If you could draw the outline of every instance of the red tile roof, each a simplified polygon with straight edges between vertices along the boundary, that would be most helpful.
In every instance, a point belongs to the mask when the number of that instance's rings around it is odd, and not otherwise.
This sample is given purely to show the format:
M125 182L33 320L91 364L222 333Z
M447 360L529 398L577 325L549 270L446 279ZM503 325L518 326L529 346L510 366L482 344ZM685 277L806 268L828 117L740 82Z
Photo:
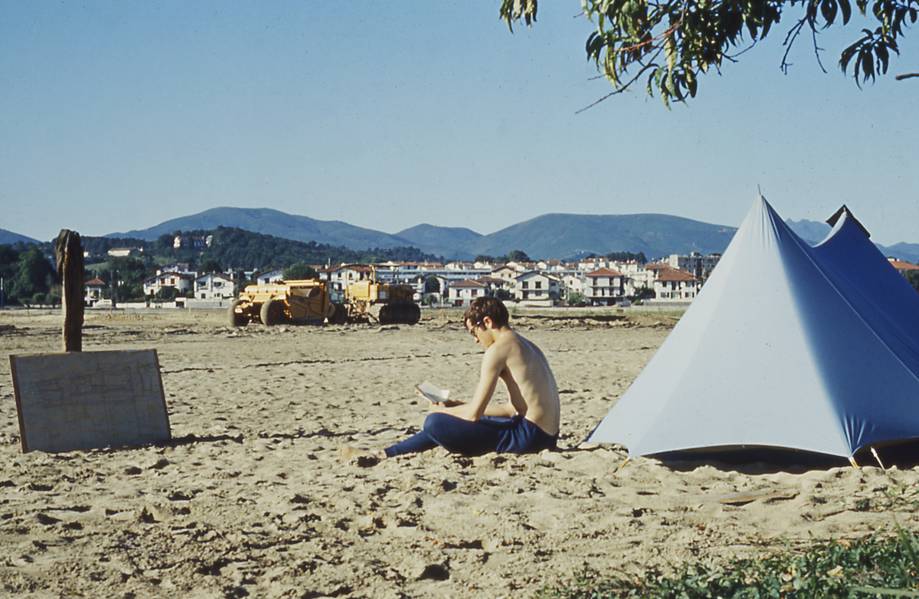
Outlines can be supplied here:
M605 268L600 268L600 269L590 272L585 275L588 277L621 277L624 275L622 273L616 270Z
M103 287L107 285L104 281L97 277L85 282L85 286Z
M448 284L451 288L483 288L487 286L486 284L476 280L471 280L467 279Z
M508 282L504 279L498 278L497 277L483 276L477 280L481 282L487 284L493 284L502 285Z
M888 259L891 265L896 269L900 271L906 271L919 270L919 266L908 262L895 259Z
M657 280L670 282L673 281L694 281L695 277L691 273L677 269L670 268L668 269L662 269Z

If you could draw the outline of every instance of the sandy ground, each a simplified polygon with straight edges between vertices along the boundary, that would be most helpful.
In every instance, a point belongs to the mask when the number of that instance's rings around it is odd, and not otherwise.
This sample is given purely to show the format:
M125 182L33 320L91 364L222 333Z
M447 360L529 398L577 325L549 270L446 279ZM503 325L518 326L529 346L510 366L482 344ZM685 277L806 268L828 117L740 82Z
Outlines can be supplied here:
M451 313L426 314L420 326L390 329L368 326L229 329L222 314L197 312L89 313L84 349L157 348L175 442L167 446L57 454L20 453L18 425L7 354L59 351L59 315L0 311L0 539L0 594L41 597L245 597L424 597L428 596L525 597L587 564L604 571L638 572L650 564L670 568L692 559L716 561L807 544L814 539L848 539L899 525L919 530L919 469L833 468L791 473L750 467L740 470L705 465L677 471L650 459L626 460L622 447L576 448L666 338L672 319L650 314L630 323L611 311L597 318L517 317L518 330L544 348L563 394L562 451L528 456L453 457L442 450L384 461L373 467L339 461L338 448L345 443L380 448L418 429L427 405L413 395L412 386L424 379L444 385L460 398L473 390L481 353Z

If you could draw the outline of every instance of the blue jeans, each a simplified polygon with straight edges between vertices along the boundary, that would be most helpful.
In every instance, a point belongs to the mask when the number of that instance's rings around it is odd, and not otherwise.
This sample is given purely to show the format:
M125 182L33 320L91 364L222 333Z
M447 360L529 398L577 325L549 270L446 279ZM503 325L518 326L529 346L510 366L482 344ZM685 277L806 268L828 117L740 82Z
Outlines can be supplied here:
M476 422L441 413L432 413L427 416L421 431L402 441L385 449L385 453L389 457L425 451L441 445L450 452L470 456L476 456L491 452L506 453L532 453L547 449L556 449L557 436L551 436L531 422L520 416L510 417L482 417Z

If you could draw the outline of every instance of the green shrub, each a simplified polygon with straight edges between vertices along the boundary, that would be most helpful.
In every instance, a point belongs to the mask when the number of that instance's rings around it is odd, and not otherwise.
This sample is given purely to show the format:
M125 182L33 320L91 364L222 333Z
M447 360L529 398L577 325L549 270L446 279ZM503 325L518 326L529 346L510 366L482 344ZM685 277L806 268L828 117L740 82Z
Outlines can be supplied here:
M543 589L537 596L543 599L679 598L689 599L717 597L742 599L753 598L854 598L919 597L919 536L901 529L895 538L877 535L854 541L834 541L821 543L803 552L787 551L762 559L739 559L717 567L691 563L675 575L669 576L654 568L637 577L629 577L619 574L603 575L586 567L563 585Z

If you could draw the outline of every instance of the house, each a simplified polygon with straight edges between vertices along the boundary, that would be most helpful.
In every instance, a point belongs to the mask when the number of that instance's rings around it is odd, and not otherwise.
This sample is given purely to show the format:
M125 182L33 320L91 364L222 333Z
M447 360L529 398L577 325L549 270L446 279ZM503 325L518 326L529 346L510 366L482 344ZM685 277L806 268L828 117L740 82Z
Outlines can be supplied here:
M103 292L108 286L104 281L97 277L84 283L84 305L90 307L94 306L99 300L103 299Z
M264 273L258 274L256 278L256 283L260 285L264 285L276 283L279 281L283 280L283 270L279 269L275 269Z
M585 283L585 279L581 273L569 271L561 274L561 284L566 298L571 298L572 294L577 294L584 295Z
M454 261L446 264L444 267L447 270L460 270L464 271L468 270L472 270L475 268L474 264L470 262L460 261Z
M183 296L193 289L194 281L195 277L191 275L177 272L161 272L155 276L145 280L143 286L144 294L148 296L155 295L160 292L163 288L170 287L175 289L177 294Z
M585 300L593 305L613 305L625 296L625 276L619 271L603 267L585 274L584 293Z
M119 248L112 248L107 251L107 254L112 257L126 257L138 255L143 253L143 248L126 248L123 247Z
M565 270L565 266L560 260L554 259L548 259L536 262L536 268L541 271L548 272L559 272Z
M654 282L657 277L659 270L665 266L658 264L650 264L646 265L640 264L633 260L621 262L614 262L612 268L622 273L624 277L624 295L628 297L636 296L641 294L642 290L653 290Z
M556 277L540 271L533 270L518 275L515 280L514 296L515 300L552 306L560 296L561 281Z
M193 278L197 276L197 272L192 270L189 263L182 262L178 262L159 267L156 272L157 276L164 273L177 273L190 276Z
M516 284L516 277L521 273L517 269L510 265L503 265L491 271L490 276L505 281L505 287L512 290Z
M688 255L680 255L674 254L670 255L666 262L671 268L682 270L694 275L698 279L702 281L706 280L720 259L722 255L717 253L707 255L703 255L697 252L692 252Z
M432 274L418 274L407 282L415 288L415 300L426 303L442 303L447 295L447 291L449 288L449 281L445 277Z
M680 302L691 302L697 295L699 288L699 280L690 273L682 270L669 268L660 270L657 278L654 282L655 301Z
M175 236L173 240L173 248L177 249L181 248L196 249L203 249L211 246L213 242L213 235L201 236L180 235Z
M489 286L485 283L475 280L465 279L465 280L450 282L447 291L447 300L448 304L456 307L465 307L469 305L472 300L489 294L490 290Z
M319 272L320 280L324 280L328 282L329 293L332 301L339 302L343 301L345 289L352 283L359 281L372 279L374 270L370 265L356 264L344 264L336 268L325 269Z
M602 268L607 268L610 266L607 260L602 257L591 256L580 259L577 263L577 270L584 272L590 272Z
M210 273L196 278L194 282L194 294L197 299L212 300L231 299L235 297L234 288L234 282L230 276L219 273Z

